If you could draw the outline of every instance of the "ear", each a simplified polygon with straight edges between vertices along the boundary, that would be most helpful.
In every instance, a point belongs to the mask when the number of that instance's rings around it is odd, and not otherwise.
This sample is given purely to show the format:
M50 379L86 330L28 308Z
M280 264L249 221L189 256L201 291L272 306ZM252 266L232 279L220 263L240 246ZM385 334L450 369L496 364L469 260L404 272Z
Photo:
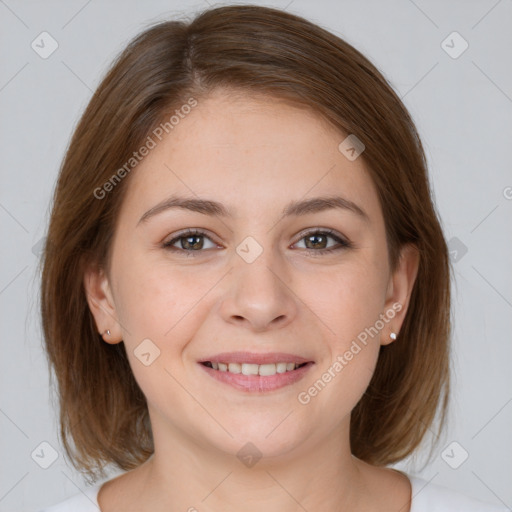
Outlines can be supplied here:
M112 344L116 344L122 341L122 333L117 314L109 280L103 268L96 265L90 265L84 273L84 287L88 304L95 321L98 331L103 337L105 342ZM104 331L110 330L110 335Z
M420 255L416 245L410 243L404 245L400 252L399 262L397 268L391 277L389 282L385 304L384 313L390 319L382 333L381 340L381 345L387 345L394 341L389 335L393 332L398 336L407 312L414 283L418 272ZM391 320L390 311L394 311L395 315Z

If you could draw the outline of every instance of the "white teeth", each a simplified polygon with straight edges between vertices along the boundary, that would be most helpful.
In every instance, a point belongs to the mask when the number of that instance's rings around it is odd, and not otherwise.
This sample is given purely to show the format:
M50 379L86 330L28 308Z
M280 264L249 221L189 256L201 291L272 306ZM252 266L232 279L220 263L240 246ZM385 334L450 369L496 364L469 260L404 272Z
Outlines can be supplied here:
M242 372L242 368L240 364L238 363L229 363L228 368L228 370L229 372L238 374Z
M259 366L259 375L262 376L266 376L275 375L276 373L276 365L274 364L264 364Z
M277 373L285 373L287 369L287 364L285 363L277 363L276 365L276 369Z
M279 363L263 364L262 365L247 363L218 363L212 362L211 364L213 369L225 372L228 371L235 374L251 375L270 376L277 374L275 373L281 374L295 369L300 365L295 363L287 363L283 362Z
M242 374L247 375L258 375L258 365L256 364L249 364L243 363L242 366Z

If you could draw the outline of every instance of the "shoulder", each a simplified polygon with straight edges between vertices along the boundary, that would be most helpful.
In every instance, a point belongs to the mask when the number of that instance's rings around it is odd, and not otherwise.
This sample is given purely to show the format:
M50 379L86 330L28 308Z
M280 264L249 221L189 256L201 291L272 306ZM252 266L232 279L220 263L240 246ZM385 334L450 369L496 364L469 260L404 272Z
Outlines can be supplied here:
M504 506L491 505L469 497L456 491L447 488L433 483L416 476L408 475L411 482L412 492L412 498L410 512L505 512L510 510Z
M98 493L103 483L99 483L91 487L86 488L84 491L69 498L57 504L42 509L37 512L99 512L100 510L97 499Z

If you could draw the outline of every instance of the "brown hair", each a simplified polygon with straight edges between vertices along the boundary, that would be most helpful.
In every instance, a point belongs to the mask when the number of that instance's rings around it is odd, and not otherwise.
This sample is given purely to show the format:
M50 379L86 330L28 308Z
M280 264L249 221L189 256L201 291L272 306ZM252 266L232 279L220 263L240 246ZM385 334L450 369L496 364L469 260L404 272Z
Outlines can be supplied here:
M60 412L60 433L66 451L74 466L92 476L103 475L105 462L127 471L143 463L153 452L153 441L145 397L133 377L123 343L112 345L103 342L87 303L83 282L85 267L92 263L109 270L110 243L129 177L125 177L100 201L94 191L105 184L171 111L193 98L200 99L217 88L263 94L313 109L344 134L355 134L367 147L362 155L377 189L384 217L391 270L395 271L402 245L414 243L420 252L419 269L404 322L396 342L381 347L378 362L369 387L351 414L351 451L356 457L374 465L387 465L401 460L416 449L440 412L439 433L444 425L449 392L450 268L447 247L430 193L425 155L418 133L404 105L375 66L348 43L303 18L276 9L257 6L228 6L207 10L188 23L180 20L159 23L137 36L118 57L92 97L73 134L57 180L42 267L41 314L49 365L57 377Z

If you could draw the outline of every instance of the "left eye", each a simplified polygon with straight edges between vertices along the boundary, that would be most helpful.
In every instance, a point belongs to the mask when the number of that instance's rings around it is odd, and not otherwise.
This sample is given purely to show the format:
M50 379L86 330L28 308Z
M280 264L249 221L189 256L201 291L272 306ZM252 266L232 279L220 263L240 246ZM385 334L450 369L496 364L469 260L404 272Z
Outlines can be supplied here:
M317 230L305 234L299 241L306 240L306 249L318 253L323 253L351 247L351 244L340 237L330 230ZM329 238L335 241L336 244L329 246L327 241ZM307 247L308 244L314 247ZM323 241L325 241L325 248L323 242Z
M304 234L297 243L305 240L306 250L312 253L320 254L351 247L351 243L343 239L330 230L316 230ZM193 255L194 252L205 252L201 249L205 249L204 242L205 239L210 241L211 245L210 249L218 246L203 232L196 230L189 230L180 234L169 241L164 243L163 247L172 251L189 253L186 255ZM329 238L337 243L329 247L327 241ZM181 247L174 247L178 242Z
M206 234L200 231L189 230L183 233L162 245L166 248L174 251L178 251L197 252L204 248L204 243L199 240L204 239L211 240ZM181 249L173 246L180 241ZM216 245L212 242L213 249Z

